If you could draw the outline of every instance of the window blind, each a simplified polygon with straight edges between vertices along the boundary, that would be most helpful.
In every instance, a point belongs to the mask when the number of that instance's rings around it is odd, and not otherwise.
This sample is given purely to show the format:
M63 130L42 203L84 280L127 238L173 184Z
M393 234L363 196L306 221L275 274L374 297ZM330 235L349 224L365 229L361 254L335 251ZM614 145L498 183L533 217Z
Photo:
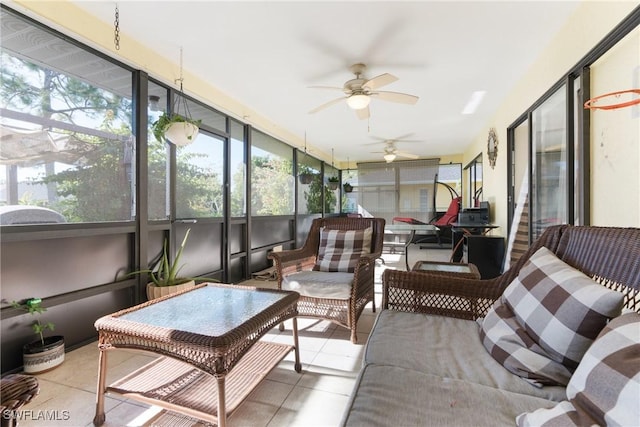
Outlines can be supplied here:
M360 212L367 216L382 217L391 225L394 217L408 217L427 223L435 214L435 209L433 205L433 195L435 178L438 172L440 158L407 161L360 163L358 165L358 183L356 193Z

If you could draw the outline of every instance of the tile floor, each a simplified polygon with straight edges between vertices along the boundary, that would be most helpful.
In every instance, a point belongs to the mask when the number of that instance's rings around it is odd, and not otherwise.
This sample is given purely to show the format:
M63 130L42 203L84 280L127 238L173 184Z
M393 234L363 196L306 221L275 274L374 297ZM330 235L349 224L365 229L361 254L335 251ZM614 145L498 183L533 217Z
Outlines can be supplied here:
M349 331L328 322L309 319L299 319L299 338L302 372L298 374L293 370L293 353L286 357L250 395L228 419L228 426L274 427L283 426L335 426L339 424L360 367L365 343L376 316L368 305L358 322L358 344L352 344L349 339ZM95 410L98 351L97 344L93 343L67 353L64 364L51 372L38 375L41 388L40 394L23 409L28 410L27 417L19 423L21 427L91 426ZM105 427L142 426L166 426L169 424L151 421L160 409L113 395L107 395L105 404L106 416ZM141 353L117 351L109 355L108 383L150 361L152 357ZM404 257L398 254L383 254L385 263L376 268L376 307L380 308L381 292L380 276L385 268L404 269ZM451 250L421 250L415 246L410 249L410 266L418 260L447 260ZM291 325L284 332L273 329L262 339L291 343ZM268 286L269 282L252 281L251 285ZM184 422L183 426L201 426L199 422Z

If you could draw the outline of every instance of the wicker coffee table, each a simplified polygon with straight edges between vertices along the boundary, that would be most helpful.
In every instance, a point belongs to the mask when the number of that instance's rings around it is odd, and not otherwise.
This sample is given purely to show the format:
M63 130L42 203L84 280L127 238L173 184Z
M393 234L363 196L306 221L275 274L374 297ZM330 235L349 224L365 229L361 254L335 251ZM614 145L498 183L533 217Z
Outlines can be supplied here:
M293 349L295 353L295 371L301 372L296 319L299 293L220 284L203 284L189 290L145 303L98 319L95 324L99 334L99 367L96 412L93 424L99 426L105 422L104 393L116 393L135 400L159 406L168 410L207 421L224 427L228 416L275 366ZM161 356L145 366L105 387L107 371L107 354L117 349L132 349L155 353ZM293 320L293 345L258 341L265 333L288 318Z

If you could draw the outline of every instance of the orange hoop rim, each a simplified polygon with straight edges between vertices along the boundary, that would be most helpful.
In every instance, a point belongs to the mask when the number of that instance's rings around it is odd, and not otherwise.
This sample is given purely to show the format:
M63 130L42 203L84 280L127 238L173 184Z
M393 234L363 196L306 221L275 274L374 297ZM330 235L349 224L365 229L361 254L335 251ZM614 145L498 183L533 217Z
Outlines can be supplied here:
M621 91L613 92L594 97L585 102L584 107L586 109L599 109L608 110L622 108L638 104L640 104L640 96L637 98L630 101L615 104L601 105L600 106L594 105L595 102L603 98L614 96L618 96L623 94L634 93L640 95L640 89L630 89Z

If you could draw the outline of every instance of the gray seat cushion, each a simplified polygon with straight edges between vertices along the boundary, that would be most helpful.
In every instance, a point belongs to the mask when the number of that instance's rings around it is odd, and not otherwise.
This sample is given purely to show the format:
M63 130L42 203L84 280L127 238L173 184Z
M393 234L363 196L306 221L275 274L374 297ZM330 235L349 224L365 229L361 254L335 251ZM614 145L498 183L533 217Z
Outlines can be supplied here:
M559 401L566 400L566 388L558 386L535 387L520 377L509 372L488 353L480 341L478 324L472 321L439 316L383 310L379 315L369 338L363 362L365 364L391 365L448 378L463 380L498 389Z
M361 371L359 377L342 421L342 426L416 426L429 425L442 427L447 426L514 426L516 415L540 408L551 408L557 403L544 399L497 389L464 381L430 375L395 366L367 365Z
M354 274L355 273L339 272L304 271L289 275L284 278L282 284L282 289L295 291L304 296L333 299L342 299L346 300L350 297Z

